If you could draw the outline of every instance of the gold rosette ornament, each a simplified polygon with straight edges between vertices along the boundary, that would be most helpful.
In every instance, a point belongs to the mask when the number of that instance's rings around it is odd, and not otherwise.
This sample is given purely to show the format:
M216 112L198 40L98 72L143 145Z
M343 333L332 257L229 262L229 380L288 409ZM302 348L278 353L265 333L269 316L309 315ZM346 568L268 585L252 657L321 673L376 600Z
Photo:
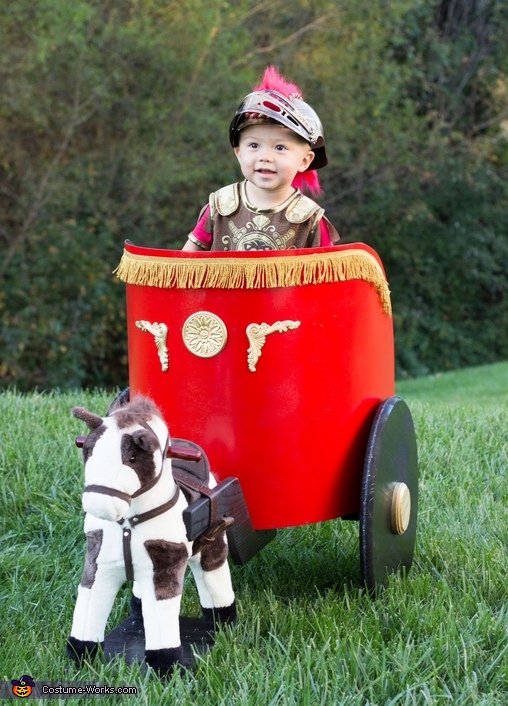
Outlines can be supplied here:
M227 341L227 330L225 325L221 319L217 316L208 312L202 311L191 315L184 324L182 331L182 335L185 346L194 354L199 357L206 358L213 357L222 351Z

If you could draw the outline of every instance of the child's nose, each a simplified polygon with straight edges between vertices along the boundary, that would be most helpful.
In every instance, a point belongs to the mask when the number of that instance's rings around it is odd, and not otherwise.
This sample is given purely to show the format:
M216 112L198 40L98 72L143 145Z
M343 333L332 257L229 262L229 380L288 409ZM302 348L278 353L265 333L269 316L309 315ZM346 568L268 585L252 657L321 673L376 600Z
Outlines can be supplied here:
M273 158L273 156L270 149L263 149L260 155L260 159L263 161L271 161Z

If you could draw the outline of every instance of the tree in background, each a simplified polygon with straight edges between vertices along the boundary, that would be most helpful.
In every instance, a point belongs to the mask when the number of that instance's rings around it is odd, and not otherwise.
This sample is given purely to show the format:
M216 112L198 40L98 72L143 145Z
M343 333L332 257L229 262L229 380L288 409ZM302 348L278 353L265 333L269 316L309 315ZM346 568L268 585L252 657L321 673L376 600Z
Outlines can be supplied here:
M124 239L170 246L185 235L207 193L206 180L222 181L231 166L225 122L248 81L239 73L229 77L230 53L237 53L235 34L240 18L229 12L227 27L223 26L223 11L206 3L152 2L40 0L20 0L3 6L2 25L6 50L0 68L4 99L0 108L1 145L0 238L2 246L0 311L2 315L0 377L4 384L16 384L19 388L119 384L126 381L126 364L123 286L110 274L118 261Z
M507 204L506 176L508 99L506 77L506 8L501 3L473 0L436 2L410 7L392 27L384 55L400 78L390 112L399 113L398 104L408 105L413 129L405 129L402 136L395 127L393 160L385 158L358 202L359 218L351 221L355 238L362 233L380 251L388 272L394 299L398 372L415 374L490 362L508 357L508 338L504 323L508 314L507 282L505 263L508 252L508 229L503 214ZM387 167L391 173L382 175Z
M301 86L325 123L330 165L323 173L324 206L346 241L363 240L380 251L393 293L399 374L417 374L508 357L506 256L508 248L506 183L508 114L506 11L502 0L295 0L229 0L75 0L14 0L0 8L3 50L0 54L0 80L4 94L0 109L0 384L33 387L123 386L127 379L123 287L111 273L119 259L124 238L144 245L179 247L211 191L239 176L228 142L227 125L240 99L254 85L267 63L274 63Z

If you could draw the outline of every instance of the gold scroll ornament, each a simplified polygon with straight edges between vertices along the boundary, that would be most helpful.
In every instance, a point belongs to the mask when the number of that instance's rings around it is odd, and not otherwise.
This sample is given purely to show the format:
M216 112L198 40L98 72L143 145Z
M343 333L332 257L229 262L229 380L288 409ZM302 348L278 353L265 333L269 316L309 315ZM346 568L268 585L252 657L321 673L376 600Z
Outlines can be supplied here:
M271 325L265 323L259 324L253 323L247 326L246 332L250 345L248 352L248 367L251 372L255 372L257 363L260 357L266 340L266 336L274 332L285 332L291 329L297 329L300 325L301 321L294 321L286 320L276 322Z
M169 367L169 357L167 347L167 332L168 330L166 324L162 323L152 323L145 320L139 320L134 323L141 331L151 333L154 337L162 370L165 373Z

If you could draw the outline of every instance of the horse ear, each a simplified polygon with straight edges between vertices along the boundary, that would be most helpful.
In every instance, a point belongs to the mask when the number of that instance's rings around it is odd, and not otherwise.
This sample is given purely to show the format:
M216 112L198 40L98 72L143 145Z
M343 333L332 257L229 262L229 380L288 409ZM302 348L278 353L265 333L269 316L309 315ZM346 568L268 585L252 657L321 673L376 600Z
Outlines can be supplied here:
M133 432L132 438L135 444L140 447L143 451L148 452L152 452L160 448L160 444L155 434L152 432L145 429L140 429Z
M72 412L73 416L85 422L90 430L97 428L103 424L103 420L100 416L93 413L89 411L82 407L73 407Z

